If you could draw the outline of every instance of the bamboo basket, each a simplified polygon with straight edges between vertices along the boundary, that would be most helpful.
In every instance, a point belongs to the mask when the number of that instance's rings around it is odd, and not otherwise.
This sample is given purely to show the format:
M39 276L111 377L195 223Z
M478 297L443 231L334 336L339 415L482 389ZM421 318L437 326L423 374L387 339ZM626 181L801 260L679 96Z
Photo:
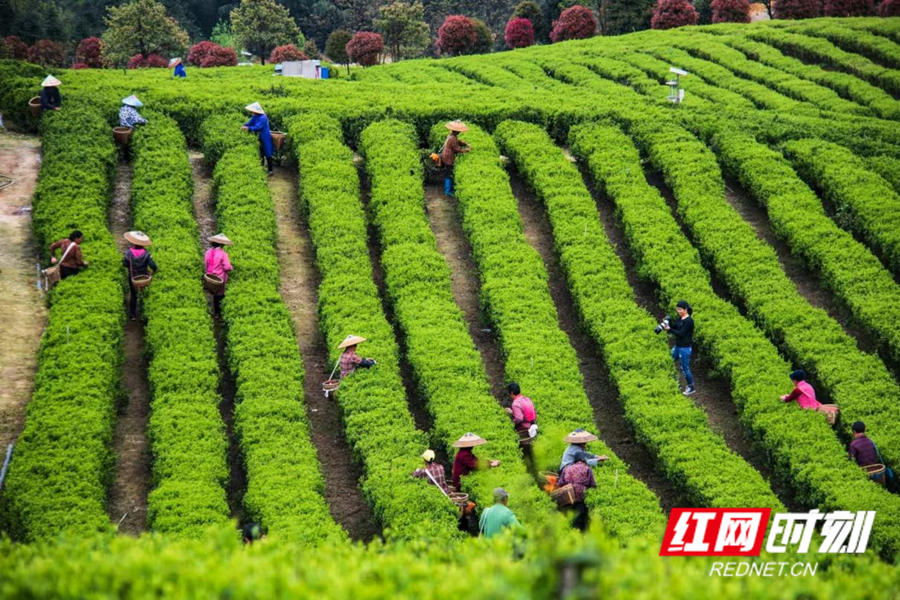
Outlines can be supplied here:
M280 151L282 149L286 136L285 132L276 131L272 131L271 133L273 144L276 150Z
M123 145L127 145L130 143L133 133L133 129L129 127L113 127L113 133L116 143Z
M882 464L873 464L860 467L867 473L870 480L872 480L883 486L886 486L886 467Z
M225 283L223 279L216 275L207 273L203 277L203 285L205 289L213 295L218 294L224 287Z
M465 493L459 492L451 492L448 496L452 502L456 505L461 509L463 509L467 506L469 499L469 495Z
M834 426L836 422L839 413L839 409L837 405L831 404L821 405L817 410L825 415L827 421L829 425Z
M131 280L132 284L136 290L141 290L149 286L152 280L152 276L148 274L149 275L138 275L134 276Z
M564 507L572 505L575 503L575 494L574 487L571 483L558 488L557 488L550 493L551 497L556 501L559 507Z
M34 117L39 117L41 114L41 110L40 97L34 97L29 100L28 105L31 112Z

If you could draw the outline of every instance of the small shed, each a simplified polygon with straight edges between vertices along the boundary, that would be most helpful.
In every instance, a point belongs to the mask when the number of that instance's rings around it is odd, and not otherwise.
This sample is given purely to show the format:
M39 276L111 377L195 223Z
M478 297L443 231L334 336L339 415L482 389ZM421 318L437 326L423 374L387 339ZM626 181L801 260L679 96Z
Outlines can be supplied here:
M285 61L282 65L282 75L286 77L301 77L311 79L316 79L320 78L321 60L305 60L303 61Z

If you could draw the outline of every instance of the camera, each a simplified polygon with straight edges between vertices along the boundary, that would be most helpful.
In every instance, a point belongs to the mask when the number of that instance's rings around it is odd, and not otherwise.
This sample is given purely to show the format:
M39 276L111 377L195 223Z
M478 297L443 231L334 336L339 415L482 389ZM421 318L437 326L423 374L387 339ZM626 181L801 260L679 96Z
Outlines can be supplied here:
M654 332L655 334L659 334L661 332L669 326L671 322L671 317L667 316L655 327Z

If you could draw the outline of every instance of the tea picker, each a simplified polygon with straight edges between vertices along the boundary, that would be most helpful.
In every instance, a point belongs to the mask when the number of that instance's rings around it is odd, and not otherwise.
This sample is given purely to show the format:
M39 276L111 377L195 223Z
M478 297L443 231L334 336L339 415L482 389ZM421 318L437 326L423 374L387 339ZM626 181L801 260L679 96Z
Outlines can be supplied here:
M469 152L471 149L469 145L459 139L459 134L469 130L467 126L460 120L455 120L447 123L445 126L450 132L444 143L440 152L440 160L444 173L444 191L446 196L453 196L453 182L454 184L453 171L454 165L457 154Z
M129 145L132 138L134 127L140 124L146 124L147 120L136 110L144 105L134 94L122 99L122 105L119 112L119 126L113 129L114 139L123 149L127 157L129 150Z
M170 59L168 67L170 68L174 68L173 77L180 78L186 78L186 73L185 68L182 62L181 58L178 57Z
M158 268L148 249L152 243L148 235L140 231L129 231L123 235L131 246L124 254L122 262L123 267L128 269L130 294L129 313L132 321L137 320L138 293L149 285L152 279L150 272L157 273Z
M452 471L452 485L454 489L461 490L461 478L478 469L480 464L478 457L474 456L473 448L487 443L488 441L473 433L468 432L451 445L459 450L454 459ZM501 464L500 460L490 460L488 464L490 468L495 468Z
M369 368L377 364L375 360L370 358L363 358L357 355L356 351L357 345L366 341L366 338L356 335L348 335L337 347L343 351L332 372L327 381L323 382L323 390L327 398L331 392L338 390L340 385L340 381L351 374L358 368ZM334 374L340 367L340 380L334 380Z
M274 174L273 165L274 145L268 117L258 101L246 106L245 109L253 115L249 121L242 126L242 130L257 133L259 140L259 152L261 160L267 165L268 175Z
M41 85L42 89L38 98L38 102L39 112L32 108L33 115L37 111L39 113L34 115L37 116L45 111L50 110L58 111L61 110L61 96L58 88L61 84L61 81L49 74L43 81Z
M225 290L229 272L233 270L228 255L223 247L235 245L228 237L220 233L206 239L212 246L205 254L205 273L203 279L204 288L212 294L214 305L214 318L218 319L221 315L221 304L225 294Z

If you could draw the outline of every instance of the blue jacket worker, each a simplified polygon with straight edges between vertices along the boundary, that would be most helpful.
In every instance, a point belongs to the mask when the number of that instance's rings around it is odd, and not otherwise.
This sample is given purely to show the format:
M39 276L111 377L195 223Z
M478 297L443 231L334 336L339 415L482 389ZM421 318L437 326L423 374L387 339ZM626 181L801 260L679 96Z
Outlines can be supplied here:
M176 57L171 59L169 63L169 68L174 68L173 77L186 78L186 73L185 68L182 62L181 58Z
M265 162L269 175L273 175L273 156L274 150L272 137L268 118L258 101L245 107L246 110L253 114L252 118L241 128L246 131L257 133L259 137L259 149L261 162Z

